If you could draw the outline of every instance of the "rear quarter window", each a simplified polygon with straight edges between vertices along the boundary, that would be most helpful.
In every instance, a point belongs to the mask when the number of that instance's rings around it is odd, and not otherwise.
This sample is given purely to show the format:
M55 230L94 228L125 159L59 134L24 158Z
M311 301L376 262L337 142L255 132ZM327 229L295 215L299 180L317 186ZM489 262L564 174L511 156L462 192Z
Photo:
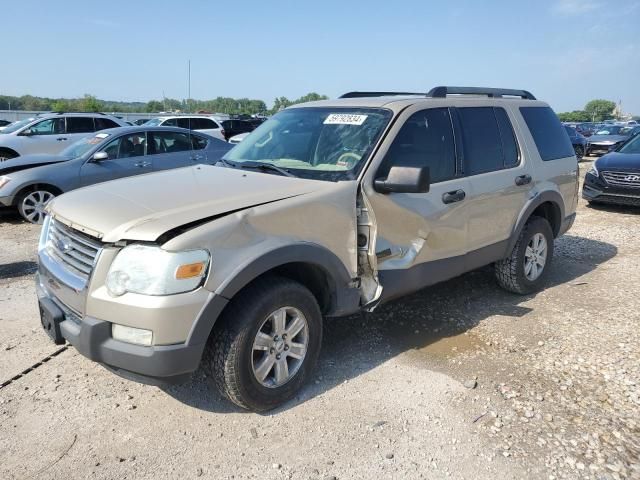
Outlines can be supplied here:
M572 144L563 126L556 115L550 107L520 107L520 111L531 134L541 157L543 161L549 161L573 156L574 152Z

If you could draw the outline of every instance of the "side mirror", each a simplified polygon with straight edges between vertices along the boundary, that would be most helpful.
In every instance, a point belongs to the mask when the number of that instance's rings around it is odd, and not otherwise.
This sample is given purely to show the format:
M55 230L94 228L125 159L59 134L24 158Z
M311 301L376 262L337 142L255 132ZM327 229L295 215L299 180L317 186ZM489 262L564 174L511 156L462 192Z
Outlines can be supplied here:
M374 182L374 188L377 192L385 194L390 193L428 193L430 184L430 176L429 167L419 167L395 165L391 167L386 178L377 178Z
M100 152L97 152L93 155L92 160L96 162L99 162L110 159L108 153L103 151L98 151Z
M18 134L21 136L29 136L33 135L33 133L30 128L27 128Z

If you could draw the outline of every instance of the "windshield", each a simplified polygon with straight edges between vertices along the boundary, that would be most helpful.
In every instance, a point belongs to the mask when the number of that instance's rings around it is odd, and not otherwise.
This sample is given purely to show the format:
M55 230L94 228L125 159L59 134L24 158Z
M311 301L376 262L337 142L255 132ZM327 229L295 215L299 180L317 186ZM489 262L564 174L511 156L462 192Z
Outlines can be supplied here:
M244 162L272 164L302 177L336 181L355 178L365 162L391 117L391 112L385 109L363 108L325 108L301 107L282 111L263 123L245 139L224 156L224 160L240 164Z
M622 129L622 127L618 126L609 126L611 127L606 127L602 128L595 133L598 135L618 135Z
M640 154L640 135L637 135L630 140L617 151L621 153L632 154Z
M153 127L158 126L162 123L162 119L157 118L153 118L142 124L144 125Z
M35 118L28 118L30 119L26 119L14 122L9 125L3 130L0 132L4 134L11 133L12 133L22 128L28 124L35 120Z
M80 157L91 149L98 144L102 142L112 135L105 133L100 133L92 137L82 139L68 146L68 147L61 151L60 155L75 158Z

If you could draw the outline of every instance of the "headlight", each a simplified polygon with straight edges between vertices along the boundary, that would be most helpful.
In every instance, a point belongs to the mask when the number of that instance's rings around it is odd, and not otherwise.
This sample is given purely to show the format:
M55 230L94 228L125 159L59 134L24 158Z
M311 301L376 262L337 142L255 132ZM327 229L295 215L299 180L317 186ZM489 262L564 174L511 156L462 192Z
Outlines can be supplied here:
M201 283L206 274L209 263L209 253L204 250L195 250L176 252L170 252L155 246L137 245L130 245L121 250L117 255L110 268L107 276L106 285L109 294L113 296L120 296L128 292L149 295L169 295L191 291L197 288Z
M7 176L1 176L0 179L0 188L1 188L10 182L11 178Z
M587 173L592 175L596 177L599 177L599 173L595 162L594 162L591 167L588 171Z

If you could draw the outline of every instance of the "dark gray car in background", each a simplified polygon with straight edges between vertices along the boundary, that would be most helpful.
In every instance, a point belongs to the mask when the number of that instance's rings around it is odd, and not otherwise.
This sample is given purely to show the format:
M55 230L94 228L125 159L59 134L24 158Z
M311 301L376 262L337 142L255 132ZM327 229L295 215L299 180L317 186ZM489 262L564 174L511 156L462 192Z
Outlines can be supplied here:
M23 218L32 223L42 223L45 205L56 196L73 189L123 177L188 166L200 163L215 164L233 145L205 134L174 127L149 127L140 126L114 128L101 131L70 146L60 155L47 155L27 156L3 162L0 171L0 207L16 207Z

